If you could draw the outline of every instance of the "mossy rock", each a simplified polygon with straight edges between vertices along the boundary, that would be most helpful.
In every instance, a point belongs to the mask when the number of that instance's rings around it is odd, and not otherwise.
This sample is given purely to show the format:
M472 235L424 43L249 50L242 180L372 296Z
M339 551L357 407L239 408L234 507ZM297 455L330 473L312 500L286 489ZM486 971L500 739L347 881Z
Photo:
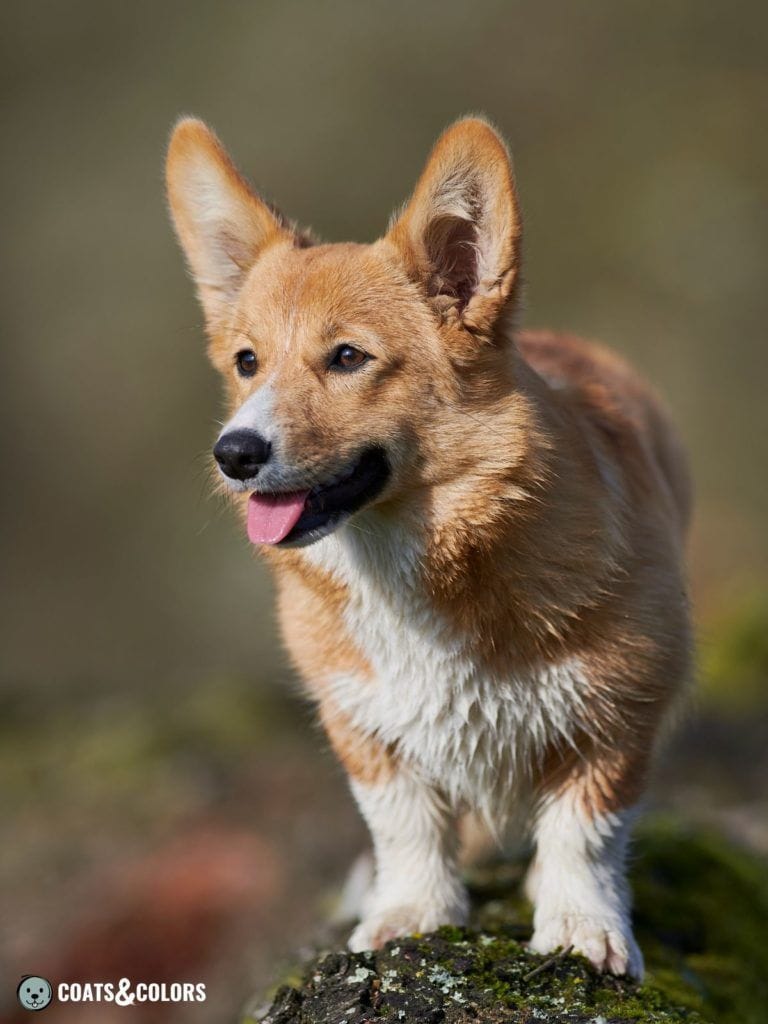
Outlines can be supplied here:
M633 877L637 937L646 957L649 982L661 989L671 998L695 1007L716 1024L766 1024L768 1020L768 863L711 832L689 830L669 821L658 821L643 830L637 843Z
M643 985L596 973L584 959L573 955L550 958L530 954L521 943L530 931L529 909L519 895L520 864L507 864L475 874L471 880L474 899L473 929L445 928L434 934L393 941L376 953L325 952L310 963L300 984L281 986L267 1012L245 1018L245 1022L260 1020L267 1024L362 1024L382 1020L412 1024L508 1024L611 1024L618 1021L678 1024L764 1024L768 1019L768 875L765 864L716 837L659 822L645 829L637 844L634 871L637 935L647 957L648 977Z

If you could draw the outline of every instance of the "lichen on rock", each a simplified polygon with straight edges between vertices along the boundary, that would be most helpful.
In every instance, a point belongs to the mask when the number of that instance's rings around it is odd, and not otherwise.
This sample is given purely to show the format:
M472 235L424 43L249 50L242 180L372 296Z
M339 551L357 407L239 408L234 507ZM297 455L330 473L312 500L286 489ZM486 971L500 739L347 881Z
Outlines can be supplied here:
M647 956L649 972L645 984L597 973L583 958L571 955L544 957L529 953L522 943L530 928L529 910L519 895L520 864L505 864L477 874L473 882L473 929L444 928L433 934L397 939L375 953L324 952L310 963L300 985L282 985L266 1013L244 1019L269 1024L367 1024L378 1020L416 1024L536 1024L614 1024L621 1021L656 1024L760 1024L768 1019L768 880L764 864L716 837L659 822L646 828L638 844L634 867L638 936Z

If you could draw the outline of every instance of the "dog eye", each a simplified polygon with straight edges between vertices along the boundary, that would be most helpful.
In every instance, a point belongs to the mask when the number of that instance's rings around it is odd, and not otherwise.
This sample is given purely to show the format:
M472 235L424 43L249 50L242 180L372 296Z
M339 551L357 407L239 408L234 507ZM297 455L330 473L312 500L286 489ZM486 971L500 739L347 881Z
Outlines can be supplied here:
M329 366L331 370L344 372L357 369L365 363L371 358L367 353L350 345L345 344L338 347L335 351L331 359Z
M236 355L235 361L238 372L242 377L250 377L255 374L258 365L255 353L249 349L239 351Z

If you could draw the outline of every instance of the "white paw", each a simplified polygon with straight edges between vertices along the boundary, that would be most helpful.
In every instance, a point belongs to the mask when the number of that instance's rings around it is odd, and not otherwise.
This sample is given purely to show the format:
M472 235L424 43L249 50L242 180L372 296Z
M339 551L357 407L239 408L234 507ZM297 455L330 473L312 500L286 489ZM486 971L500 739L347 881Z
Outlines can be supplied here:
M644 972L643 956L629 928L616 919L565 912L537 920L534 933L528 947L531 951L543 954L554 952L558 948L565 949L572 946L574 952L584 955L599 970L618 974L627 974L640 981Z
M353 952L358 952L377 949L390 940L399 937L430 932L444 925L460 925L466 922L466 910L462 907L444 909L411 905L404 905L381 910L366 917L351 934L348 945Z

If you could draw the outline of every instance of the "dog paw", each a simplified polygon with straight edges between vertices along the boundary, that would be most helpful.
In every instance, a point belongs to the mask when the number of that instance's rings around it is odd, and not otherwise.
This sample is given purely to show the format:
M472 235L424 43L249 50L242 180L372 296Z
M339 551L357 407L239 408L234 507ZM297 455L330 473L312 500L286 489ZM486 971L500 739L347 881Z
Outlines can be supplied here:
M598 970L620 975L626 974L640 981L645 971L642 954L630 930L619 921L609 921L603 918L572 913L557 914L536 923L534 934L529 944L530 951L542 954L551 953L558 949L573 947L573 951L586 957Z
M454 910L437 910L428 907L408 906L401 906L379 911L365 918L355 929L349 938L348 945L351 951L358 952L378 949L392 939L409 935L431 932L444 925L465 923L466 913L461 907Z

